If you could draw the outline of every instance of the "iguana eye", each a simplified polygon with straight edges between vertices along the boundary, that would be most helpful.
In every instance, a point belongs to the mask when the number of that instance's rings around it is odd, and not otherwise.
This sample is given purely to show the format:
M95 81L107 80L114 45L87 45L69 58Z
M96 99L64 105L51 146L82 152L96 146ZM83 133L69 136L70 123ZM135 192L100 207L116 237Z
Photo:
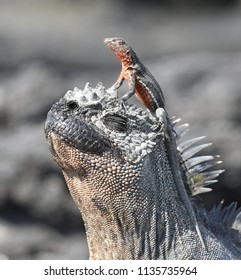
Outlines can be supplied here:
M73 100L69 101L68 100L67 105L68 109L73 110L71 111L78 109L79 106L77 102Z
M125 132L127 130L128 126L127 118L124 117L120 115L114 114L110 114L105 116L103 121L105 125L109 128L118 132Z

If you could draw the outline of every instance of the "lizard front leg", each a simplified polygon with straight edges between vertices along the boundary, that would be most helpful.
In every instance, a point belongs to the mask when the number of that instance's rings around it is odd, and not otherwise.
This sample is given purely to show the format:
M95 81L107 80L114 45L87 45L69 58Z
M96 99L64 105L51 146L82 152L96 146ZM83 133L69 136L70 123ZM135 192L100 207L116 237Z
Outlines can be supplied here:
M127 80L129 88L129 91L126 93L125 94L122 98L123 101L126 101L135 94L136 82L136 70L133 68L129 69L127 69L127 73L125 79Z
M123 82L125 79L122 73L123 72L121 72L117 80L113 86L113 87L115 90L119 88L123 83Z

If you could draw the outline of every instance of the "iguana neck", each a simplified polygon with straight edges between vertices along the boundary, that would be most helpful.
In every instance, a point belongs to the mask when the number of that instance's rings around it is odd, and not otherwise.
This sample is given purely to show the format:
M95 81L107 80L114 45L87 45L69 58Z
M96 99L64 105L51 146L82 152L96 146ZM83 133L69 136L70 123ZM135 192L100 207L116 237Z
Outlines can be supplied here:
M164 146L158 145L157 150L152 153L145 158L139 169L134 172L131 170L131 166L125 166L126 178L128 178L128 183L132 188L128 187L126 194L125 191L125 179L121 180L119 185L117 184L114 190L118 193L118 200L115 202L115 194L112 186L112 194L108 199L101 194L101 189L105 188L109 181L115 181L115 179L109 180L102 179L102 186L91 185L100 180L101 175L95 169L96 178L90 177L81 178L77 175L71 176L64 174L70 190L75 201L81 211L85 224L90 254L90 259L166 259L170 258L169 253L177 242L182 242L182 236L187 236L187 231L196 232L189 219L188 213L177 191L173 177L172 171L169 165ZM120 191L124 194L121 200L119 194ZM90 195L85 194L90 191Z

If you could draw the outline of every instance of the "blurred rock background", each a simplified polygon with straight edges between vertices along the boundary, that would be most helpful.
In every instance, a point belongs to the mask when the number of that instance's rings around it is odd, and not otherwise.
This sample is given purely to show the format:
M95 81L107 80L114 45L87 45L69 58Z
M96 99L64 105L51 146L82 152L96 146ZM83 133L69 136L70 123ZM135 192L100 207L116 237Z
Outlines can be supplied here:
M221 167L227 170L220 178L219 183L215 184L213 192L203 196L207 209L224 198L226 203L236 200L241 204L241 14L240 0L219 0L205 1L197 0L127 1L47 0L0 0L0 259L88 259L88 253L83 225L80 215L69 194L61 173L49 154L43 130L46 115L52 104L65 94L67 90L76 87L83 88L87 81L94 85L101 80L107 88L114 83L120 71L120 64L111 52L103 46L102 42L105 37L117 36L125 38L132 46L160 83L165 94L167 106L171 115L181 116L184 122L190 123L189 137L204 135L214 144L205 153L221 154L223 162Z

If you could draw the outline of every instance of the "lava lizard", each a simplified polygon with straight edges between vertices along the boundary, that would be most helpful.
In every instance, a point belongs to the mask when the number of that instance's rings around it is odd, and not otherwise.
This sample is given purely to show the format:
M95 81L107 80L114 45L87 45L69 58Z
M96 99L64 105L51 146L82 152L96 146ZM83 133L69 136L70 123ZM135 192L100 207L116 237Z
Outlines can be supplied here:
M121 86L124 80L128 81L129 91L124 95L123 99L126 100L130 98L135 93L149 110L153 113L158 107L164 108L164 97L161 89L158 83L153 76L146 67L145 67L131 47L121 38L107 38L104 40L104 44L113 51L116 56L120 59L122 65L122 69L118 79L114 85L114 88L117 89Z

